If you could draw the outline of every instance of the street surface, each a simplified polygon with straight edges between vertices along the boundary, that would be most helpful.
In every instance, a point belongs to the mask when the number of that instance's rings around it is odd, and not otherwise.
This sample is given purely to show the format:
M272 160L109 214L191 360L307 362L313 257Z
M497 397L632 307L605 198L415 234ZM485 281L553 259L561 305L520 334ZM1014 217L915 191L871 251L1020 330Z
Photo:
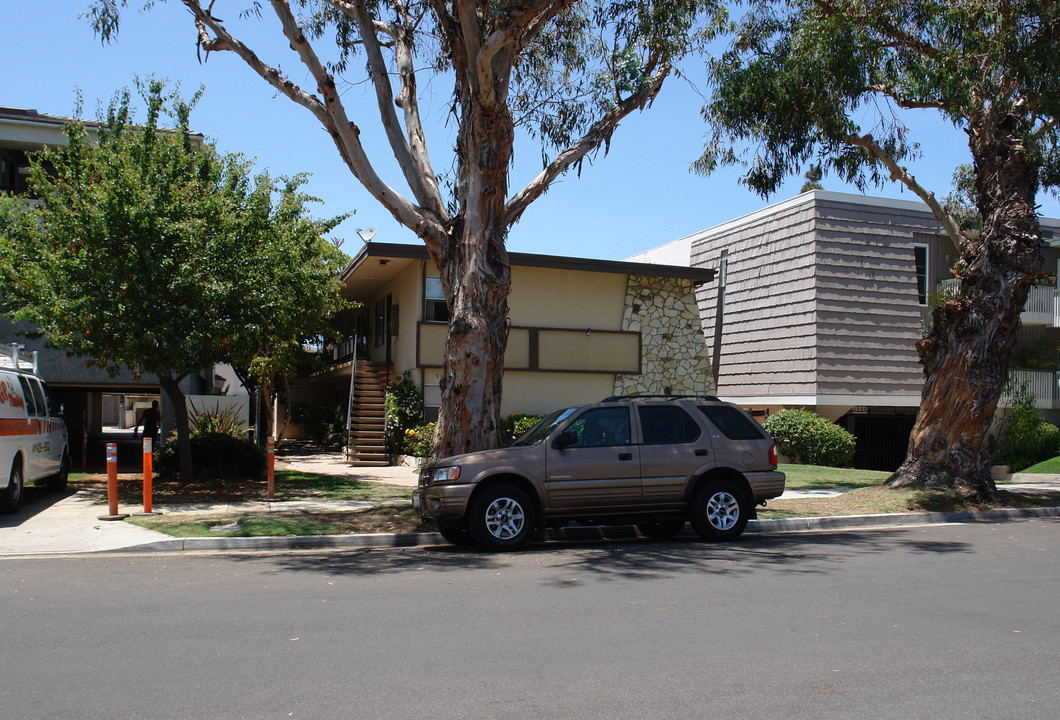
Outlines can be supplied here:
M1055 718L1060 702L1060 520L750 537L729 546L688 541L532 546L522 554L495 555L444 548L395 549L283 555L126 555L0 559L0 592L4 648L0 658L0 717L15 718L303 718L309 720L364 718Z

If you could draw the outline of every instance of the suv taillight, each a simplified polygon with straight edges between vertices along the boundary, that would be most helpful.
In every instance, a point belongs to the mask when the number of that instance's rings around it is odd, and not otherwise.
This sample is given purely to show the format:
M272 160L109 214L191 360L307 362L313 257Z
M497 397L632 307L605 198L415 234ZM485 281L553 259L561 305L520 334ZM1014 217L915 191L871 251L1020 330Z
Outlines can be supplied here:
M770 447L768 452L768 456L769 464L774 467L778 465L778 454L777 449L775 444Z

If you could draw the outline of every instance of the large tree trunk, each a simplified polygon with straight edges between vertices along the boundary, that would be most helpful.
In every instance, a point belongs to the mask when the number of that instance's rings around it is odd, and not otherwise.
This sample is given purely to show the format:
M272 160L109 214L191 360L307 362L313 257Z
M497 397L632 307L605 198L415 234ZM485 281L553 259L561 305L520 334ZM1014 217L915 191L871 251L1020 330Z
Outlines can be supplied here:
M997 494L990 472L993 457L985 442L1008 375L1009 362L1016 347L1016 334L1030 285L1041 272L1040 228L1034 211L1039 169L1025 157L1022 141L1026 129L1012 116L998 120L973 123L970 145L975 164L977 205L984 224L979 234L967 233L961 251L961 294L933 311L933 331L917 345L926 378L918 417L910 438L906 461L887 482L894 487L921 485L948 487L970 497L989 499Z
M175 416L178 444L178 460L180 477L183 482L190 482L194 477L194 470L190 444L189 417L185 396L179 385L179 381L165 375L158 375L160 386L166 393L173 408Z
M443 249L434 258L440 268L442 284L450 312L450 323L445 350L439 417L434 436L435 457L442 457L496 447L499 440L503 360L507 339L508 298L510 291L510 265L505 245L507 229L503 218L515 130L506 103L493 103L486 109L467 83L462 91L462 115L457 148L459 161L457 197L461 207Z

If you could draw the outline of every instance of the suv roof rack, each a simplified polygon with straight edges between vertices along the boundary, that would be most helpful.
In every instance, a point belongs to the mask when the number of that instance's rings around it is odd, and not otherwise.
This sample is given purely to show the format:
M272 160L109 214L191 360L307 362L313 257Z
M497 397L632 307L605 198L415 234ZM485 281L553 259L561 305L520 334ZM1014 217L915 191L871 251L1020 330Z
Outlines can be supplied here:
M691 400L720 401L718 397L710 395L688 395L666 394L660 394L658 395L629 395L611 396L601 401L602 402L630 401L645 400L680 400L684 399Z

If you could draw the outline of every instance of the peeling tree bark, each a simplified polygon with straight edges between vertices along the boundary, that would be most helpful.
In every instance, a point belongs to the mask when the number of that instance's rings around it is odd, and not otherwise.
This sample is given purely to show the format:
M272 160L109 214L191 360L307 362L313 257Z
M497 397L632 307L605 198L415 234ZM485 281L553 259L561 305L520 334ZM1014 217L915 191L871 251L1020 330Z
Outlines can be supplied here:
M989 472L993 454L984 444L1007 378L1009 362L1016 347L1016 334L1030 286L1042 270L1040 229L1035 210L1035 198L1038 187L1038 168L1028 160L1021 142L1028 130L1018 118L1010 115L999 118L978 118L970 133L970 146L976 168L978 208L984 224L978 237L965 233L960 254L963 267L960 296L934 311L932 332L917 345L926 378L918 417L910 438L906 461L887 482L892 487L919 485L953 488L965 496L989 499L998 492Z

